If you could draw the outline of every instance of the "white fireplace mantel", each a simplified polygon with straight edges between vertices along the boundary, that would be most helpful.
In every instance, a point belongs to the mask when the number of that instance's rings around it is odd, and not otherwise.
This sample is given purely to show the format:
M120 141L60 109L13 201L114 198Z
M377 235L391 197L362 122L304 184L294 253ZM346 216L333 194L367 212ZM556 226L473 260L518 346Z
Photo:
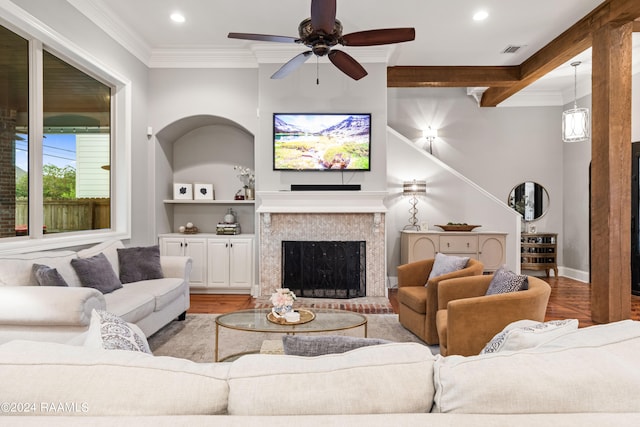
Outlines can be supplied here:
M384 213L388 211L383 202L388 192L380 191L257 191L257 195L261 205L255 210L259 213Z

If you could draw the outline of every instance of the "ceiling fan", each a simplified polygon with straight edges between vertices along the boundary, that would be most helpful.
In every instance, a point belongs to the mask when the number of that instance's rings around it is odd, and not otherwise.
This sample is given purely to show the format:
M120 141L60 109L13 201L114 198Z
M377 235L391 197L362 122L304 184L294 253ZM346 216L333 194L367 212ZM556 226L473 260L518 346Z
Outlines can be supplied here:
M281 79L303 64L313 54L319 57L326 55L335 66L354 80L358 80L367 75L367 71L351 56L340 50L331 49L338 44L345 46L371 46L389 44L415 40L415 28L399 28L379 29L355 32L343 35L341 22L336 17L336 0L311 0L311 17L304 20L298 26L299 37L294 37L245 33L228 33L229 38L261 41L302 44L312 49L296 55L271 76L272 79Z

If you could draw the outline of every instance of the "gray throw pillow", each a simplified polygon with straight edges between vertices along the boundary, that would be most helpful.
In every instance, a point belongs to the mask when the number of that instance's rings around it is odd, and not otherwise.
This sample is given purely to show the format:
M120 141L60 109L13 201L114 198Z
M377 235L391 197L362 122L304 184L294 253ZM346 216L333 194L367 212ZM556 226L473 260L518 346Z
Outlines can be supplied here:
M56 269L45 265L34 263L32 267L32 273L33 273L37 283L41 286L68 286L67 282L64 279Z
M144 247L121 248L117 249L120 272L120 280L123 284L145 280L159 279L164 277L161 266L160 259L159 245L154 246Z
M122 287L122 283L117 276L112 266L104 254L102 253L89 258L79 258L71 260L71 264L80 279L82 286L94 288L105 294L112 292Z
M491 295L519 291L528 289L528 279L526 275L519 275L509 270L507 266L503 266L495 272L493 277L487 290L486 295Z
M469 260L469 257L464 257L449 255L445 255L441 253L437 253L435 257L434 264L427 280L437 277L465 268Z
M282 339L284 351L285 355L293 355L310 357L328 354L343 353L358 348L367 346L391 343L392 341L381 339L331 335L311 336L284 335Z

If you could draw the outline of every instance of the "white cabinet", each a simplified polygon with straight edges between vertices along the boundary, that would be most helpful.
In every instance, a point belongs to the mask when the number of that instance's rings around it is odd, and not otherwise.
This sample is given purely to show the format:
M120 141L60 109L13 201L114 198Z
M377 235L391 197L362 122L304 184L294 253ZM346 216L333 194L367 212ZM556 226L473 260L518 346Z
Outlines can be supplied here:
M199 237L186 237L174 236L172 237L160 237L159 242L162 255L177 256L188 256L192 258L192 268L190 278L190 286L204 286L207 281L207 239Z
M254 235L225 236L208 233L200 233L195 237L190 237L177 233L170 233L159 236L159 244L162 255L190 256L193 262L190 280L190 287L204 293L223 293L228 292L249 293L253 285L255 273L254 260Z
M481 261L484 265L484 270L490 272L496 270L506 262L506 233L488 232L441 232L429 231L425 232L404 230L401 234L401 264L404 264L424 259L434 258L436 253L440 252L448 255L467 256Z
M208 279L207 283L208 287L226 289L251 288L253 280L253 238L237 237L221 237L219 238L212 238L208 239Z

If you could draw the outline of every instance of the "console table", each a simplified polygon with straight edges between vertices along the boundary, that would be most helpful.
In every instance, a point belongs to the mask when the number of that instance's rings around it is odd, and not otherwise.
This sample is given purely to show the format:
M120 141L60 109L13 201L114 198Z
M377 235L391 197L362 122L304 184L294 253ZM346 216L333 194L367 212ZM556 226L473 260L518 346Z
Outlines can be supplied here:
M554 271L555 277L558 277L557 260L557 233L521 233L521 270L545 270L546 276L549 277L551 269Z
M401 235L401 265L424 259L434 258L436 253L440 252L445 254L470 257L483 262L485 272L493 272L506 263L506 233L494 232L456 232L420 231L402 230Z

